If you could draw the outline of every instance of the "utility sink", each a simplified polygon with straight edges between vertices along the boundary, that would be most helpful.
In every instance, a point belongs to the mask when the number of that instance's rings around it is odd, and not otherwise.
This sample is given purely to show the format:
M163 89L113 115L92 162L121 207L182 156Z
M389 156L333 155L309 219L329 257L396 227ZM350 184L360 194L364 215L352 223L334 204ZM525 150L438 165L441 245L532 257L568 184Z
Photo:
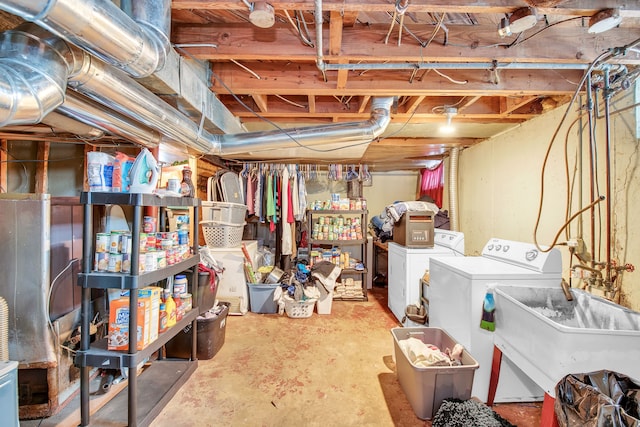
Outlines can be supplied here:
M573 301L567 301L561 288L538 288L515 286L498 286L495 291L496 309L496 325L494 343L502 352L551 396L555 398L555 385L566 375L572 373L585 373L605 369L626 375L636 380L640 379L640 313L631 310L579 289L572 289Z

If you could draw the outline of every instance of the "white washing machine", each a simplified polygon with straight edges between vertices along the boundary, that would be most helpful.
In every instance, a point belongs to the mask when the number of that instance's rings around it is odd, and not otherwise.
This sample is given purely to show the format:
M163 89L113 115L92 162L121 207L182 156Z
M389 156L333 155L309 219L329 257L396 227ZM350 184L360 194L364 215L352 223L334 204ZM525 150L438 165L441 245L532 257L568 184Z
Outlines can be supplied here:
M472 395L486 403L487 398L493 353L493 332L479 328L482 312L482 307L488 284L494 283L535 287L561 287L562 262L560 252L556 249L546 252L541 252L532 244L492 238L485 245L481 256L431 258L430 265L429 298L430 318L429 326L443 328L459 343L463 345L478 362L481 366L475 372L472 390ZM495 402L541 401L545 392L507 358L503 357Z
M405 310L408 305L419 305L421 301L421 280L429 266L430 257L464 256L464 233L447 230L434 229L434 248L407 248L392 242L388 243L388 306L398 320L406 327L423 326L408 319L402 322L405 315Z

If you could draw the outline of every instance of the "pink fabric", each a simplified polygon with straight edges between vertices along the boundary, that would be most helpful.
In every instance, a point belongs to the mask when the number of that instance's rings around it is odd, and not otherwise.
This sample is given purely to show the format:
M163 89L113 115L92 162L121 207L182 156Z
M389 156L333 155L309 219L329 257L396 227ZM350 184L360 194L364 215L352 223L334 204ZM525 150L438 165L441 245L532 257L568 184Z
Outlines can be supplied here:
M433 199L434 199L436 205L441 209L442 205L444 180L444 167L442 161L439 165L431 169L425 168L421 170L420 197L427 195Z
M287 185L287 195L288 199L287 212L287 222L290 223L294 223L295 221L293 210L293 203L292 184L290 180L288 180Z

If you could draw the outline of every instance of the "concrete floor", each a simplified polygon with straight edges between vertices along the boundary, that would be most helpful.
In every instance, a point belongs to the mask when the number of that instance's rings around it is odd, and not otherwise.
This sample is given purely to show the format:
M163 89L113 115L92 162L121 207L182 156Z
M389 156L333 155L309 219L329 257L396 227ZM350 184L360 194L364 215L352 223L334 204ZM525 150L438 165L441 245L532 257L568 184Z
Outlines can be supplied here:
M394 348L390 329L399 325L387 307L386 288L373 287L366 302L334 301L330 315L313 314L311 318L295 319L285 316L249 313L244 316L229 316L226 320L225 343L213 359L199 361L197 370L151 424L152 427L217 426L430 426L431 422L417 418L399 384L395 373ZM541 402L533 403L496 405L493 409L513 424L524 427L540 425ZM23 427L64 425L59 416L47 419L22 422ZM64 416L68 425L78 425L79 413ZM141 393L153 393L153 390L140 390Z

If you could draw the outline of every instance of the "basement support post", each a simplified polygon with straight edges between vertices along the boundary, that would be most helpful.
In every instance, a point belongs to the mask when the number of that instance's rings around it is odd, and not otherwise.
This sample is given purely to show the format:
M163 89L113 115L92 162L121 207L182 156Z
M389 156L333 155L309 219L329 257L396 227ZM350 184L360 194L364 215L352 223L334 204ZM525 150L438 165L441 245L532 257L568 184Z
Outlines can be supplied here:
M35 194L43 194L48 192L48 166L50 150L50 142L38 142L37 158L39 162L37 164L35 176Z

